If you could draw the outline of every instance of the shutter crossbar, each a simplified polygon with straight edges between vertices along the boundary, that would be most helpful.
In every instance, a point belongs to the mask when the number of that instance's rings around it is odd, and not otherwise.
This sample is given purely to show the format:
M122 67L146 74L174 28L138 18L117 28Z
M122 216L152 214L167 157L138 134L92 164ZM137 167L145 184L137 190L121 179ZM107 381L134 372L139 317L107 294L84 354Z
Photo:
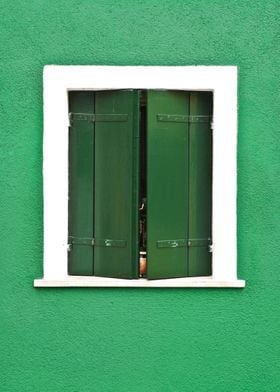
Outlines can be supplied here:
M172 115L166 114L157 114L157 120L160 122L168 122L187 123L210 123L212 119L212 116L202 115L182 115L176 114Z
M68 239L68 244L71 245L77 245L94 246L115 247L126 247L127 243L125 240L104 239L98 239L82 237L78 237L70 236Z
M198 239L183 239L165 240L161 240L157 241L157 247L160 248L169 248L186 247L190 248L191 247L208 247L212 244L212 240L208 238L204 239L205 238L200 238Z
M78 113L70 113L69 116L70 124L72 124L77 121L98 122L124 122L128 121L128 114L98 114Z
M68 239L69 246L70 245L79 245L94 246L94 238L78 237L70 236Z
M95 239L95 246L108 247L119 247L123 248L127 246L127 241L123 240L105 239Z

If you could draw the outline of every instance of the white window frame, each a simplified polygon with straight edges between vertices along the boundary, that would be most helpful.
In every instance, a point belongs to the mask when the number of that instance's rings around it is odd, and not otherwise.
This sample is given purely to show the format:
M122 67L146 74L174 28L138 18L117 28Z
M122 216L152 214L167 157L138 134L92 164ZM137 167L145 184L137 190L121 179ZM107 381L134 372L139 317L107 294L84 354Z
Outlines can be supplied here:
M236 200L237 190L236 182L237 170L236 164L237 148L237 66L231 66L66 66L46 65L44 69L44 131L43 154L44 210L44 277L34 281L34 287L245 287L245 281L237 278ZM212 277L192 277L156 280L137 279L133 280L95 277L69 276L67 270L68 214L68 129L69 125L68 106L68 92L74 90L106 90L109 89L157 89L203 91L213 91L213 175L212 234L213 240Z

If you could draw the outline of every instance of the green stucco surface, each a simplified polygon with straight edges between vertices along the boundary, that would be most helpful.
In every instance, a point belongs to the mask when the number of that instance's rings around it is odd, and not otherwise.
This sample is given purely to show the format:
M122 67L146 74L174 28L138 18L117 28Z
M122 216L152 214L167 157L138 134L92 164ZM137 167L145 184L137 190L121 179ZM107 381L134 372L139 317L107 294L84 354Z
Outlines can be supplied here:
M199 392L280 391L280 245L280 166L279 37L280 0L256 1L195 0L89 1L0 0L1 17L0 34L1 49L0 98L0 261L1 265L0 282L0 392L79 392L96 391L160 392L192 391ZM241 289L33 289L33 279L42 276L43 236L42 201L42 72L44 64L173 65L239 65L238 206L238 249L239 277L247 279L247 288Z

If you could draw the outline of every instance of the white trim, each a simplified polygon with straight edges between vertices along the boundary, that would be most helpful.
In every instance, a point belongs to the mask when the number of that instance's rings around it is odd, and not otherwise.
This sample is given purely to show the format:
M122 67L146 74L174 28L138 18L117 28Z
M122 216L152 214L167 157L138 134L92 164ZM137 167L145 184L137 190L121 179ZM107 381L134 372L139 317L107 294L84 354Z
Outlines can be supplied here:
M62 286L84 282L91 286L98 286L99 279L95 277L90 279L70 278L67 274L67 242L68 208L68 108L67 94L69 90L132 89L167 89L209 91L214 91L213 131L213 217L212 221L213 247L213 259L212 263L213 275L210 280L200 278L201 286L196 282L195 287L227 287L229 282L235 287L242 287L237 285L236 223L236 172L237 114L237 66L180 66L176 67L154 66L55 66L51 65L44 68L44 143L43 150L44 204L44 279L35 281L36 287L53 284ZM120 280L120 285L127 288L131 284L135 287L159 287L175 286L175 280L168 279L163 283L138 283L132 280L128 281ZM189 282L189 278L184 278L184 282ZM189 287L187 283L182 287Z
M124 287L147 288L170 288L175 287L180 288L203 287L220 288L218 287L241 288L245 287L245 280L224 281L220 281L205 277L189 278L164 279L160 280L155 280L139 279L135 280L131 279L119 279L96 277L86 277L70 276L63 280L56 280L36 279L34 282L34 287Z

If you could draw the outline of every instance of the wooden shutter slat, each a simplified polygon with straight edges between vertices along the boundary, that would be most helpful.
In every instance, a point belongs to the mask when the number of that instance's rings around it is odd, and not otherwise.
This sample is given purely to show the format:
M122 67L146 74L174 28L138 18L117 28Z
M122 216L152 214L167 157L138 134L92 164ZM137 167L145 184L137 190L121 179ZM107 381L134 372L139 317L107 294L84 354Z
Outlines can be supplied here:
M93 238L93 197L94 191L93 187L94 167L94 124L87 121L73 121L69 130L69 220L68 224L69 244L70 250L68 256L68 271L70 275L93 275L93 248L91 239ZM69 92L69 108L71 113L76 113L93 114L94 110L94 93L90 92Z
M95 245L95 252L94 275L121 278L138 278L138 272L138 181L139 170L138 166L139 154L138 150L139 136L139 99L137 91L124 91L108 91L96 92L95 113L101 119L103 114L110 115L121 114L127 116L127 121L95 122L95 129Z
M191 246L188 251L189 255L188 260L188 276L200 276L211 275L211 254L209 251L209 245L211 242L212 186L212 133L211 126L212 104L212 93L208 92L190 92L190 116L208 116L208 122L192 122L189 126L189 229L188 227L189 238L196 239L196 242L201 242L201 246Z
M160 115L173 120L189 114L189 96L188 92L170 91L148 91L148 112L147 131L148 137L147 190L147 279L182 277L187 275L187 251L186 240L188 236L188 127L188 122L162 121ZM171 246L176 242L179 246ZM181 239L181 241L174 241L174 239Z

